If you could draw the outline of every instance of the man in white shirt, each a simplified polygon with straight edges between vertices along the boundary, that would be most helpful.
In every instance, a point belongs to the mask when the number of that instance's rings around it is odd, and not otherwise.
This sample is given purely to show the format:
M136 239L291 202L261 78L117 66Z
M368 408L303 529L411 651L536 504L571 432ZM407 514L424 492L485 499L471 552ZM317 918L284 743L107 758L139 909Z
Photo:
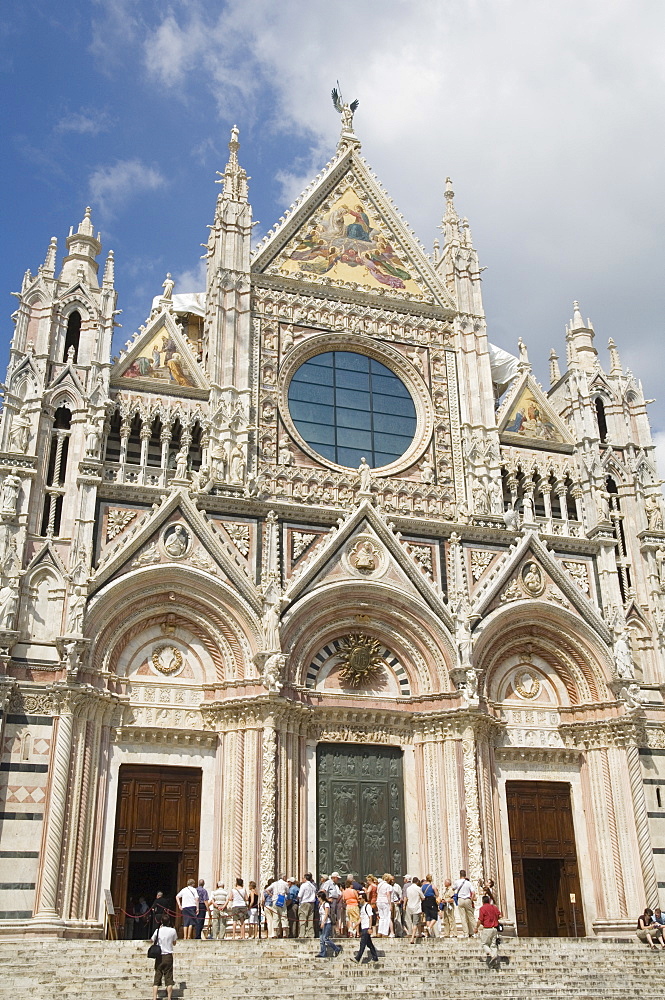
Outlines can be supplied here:
M405 936L410 935L412 927L411 920L411 915L407 908L407 892L412 880L410 875L405 875L402 893L402 920Z
M397 881L393 882L391 896L391 914L395 936L400 937L404 936L404 929L402 919L402 888Z
M457 895L457 901L458 909L462 925L462 932L469 937L473 937L475 933L475 923L474 904L475 894L471 882L467 879L465 870L460 870L460 878L453 884L453 893Z
M273 928L273 937L289 937L289 932L286 899L289 889L288 883L283 875L269 886L269 890L272 894ZM282 928L282 933L278 935L278 929Z
M372 962L378 962L378 956L370 933L370 929L372 924L373 912L372 908L367 901L366 895L362 890L358 893L360 900L360 927L361 931L359 947L357 954L351 957L356 963L360 963L365 947L369 950Z
M229 894L225 887L223 882L218 881L217 888L213 889L210 894L210 908L212 923L212 938L216 940L224 940L226 933L228 914L228 904Z
M186 886L176 895L177 905L182 912L183 920L183 935L185 939L192 939L195 933L199 899L194 879L189 879Z
M312 934L312 923L313 907L316 897L316 887L312 879L311 873L306 873L299 888L298 897L299 927L299 937L303 938Z
M155 959L155 970L153 984L153 1000L157 1000L159 988L163 977L167 992L167 999L171 1000L174 982L173 973L173 950L177 941L177 933L170 925L170 918L165 915L160 926L155 931L152 936L153 943L157 943L161 950L161 956Z

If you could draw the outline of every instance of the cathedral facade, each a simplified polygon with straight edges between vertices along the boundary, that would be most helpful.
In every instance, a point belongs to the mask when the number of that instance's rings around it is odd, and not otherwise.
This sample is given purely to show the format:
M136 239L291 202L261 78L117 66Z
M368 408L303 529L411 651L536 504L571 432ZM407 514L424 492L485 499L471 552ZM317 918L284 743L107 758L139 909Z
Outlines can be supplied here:
M274 875L431 872L437 882L465 867L473 880L495 879L509 932L567 935L624 931L665 889L665 660L665 539L661 495L643 390L611 342L606 366L576 302L565 336L565 364L552 351L549 390L535 381L524 343L515 358L488 343L477 252L447 181L441 245L426 253L366 165L346 106L337 153L259 246L251 249L252 212L235 129L208 238L206 292L179 293L169 275L146 321L117 358L110 355L116 312L113 253L97 268L102 248L88 209L59 262L54 238L36 275L26 272L18 299L0 432L0 798L0 933L100 934L110 899L119 910L157 889L173 892L189 877L267 880Z

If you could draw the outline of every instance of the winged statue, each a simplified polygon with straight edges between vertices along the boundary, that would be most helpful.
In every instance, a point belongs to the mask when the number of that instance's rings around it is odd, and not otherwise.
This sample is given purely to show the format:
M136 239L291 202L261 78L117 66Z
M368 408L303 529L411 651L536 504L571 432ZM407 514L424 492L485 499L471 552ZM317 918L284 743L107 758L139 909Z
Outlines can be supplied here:
M359 101L357 98L349 104L344 102L339 82L337 80L337 86L332 89L331 95L334 107L342 117L342 129L353 130L353 116L359 105Z

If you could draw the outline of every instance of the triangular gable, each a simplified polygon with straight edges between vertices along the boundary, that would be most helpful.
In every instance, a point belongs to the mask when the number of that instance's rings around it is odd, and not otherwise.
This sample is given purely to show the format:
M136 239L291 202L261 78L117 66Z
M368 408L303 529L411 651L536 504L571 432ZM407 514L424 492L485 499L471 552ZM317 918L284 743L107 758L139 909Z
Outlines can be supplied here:
M438 278L421 247L355 150L349 150L345 155L332 161L300 202L259 249L251 270L306 282L337 286L343 288L435 303L449 309L455 308L449 293Z
M44 398L48 402L51 396L64 387L68 388L76 395L80 398L85 398L85 390L79 378L76 370L71 362L67 362L58 375L49 386Z
M213 573L216 563L233 586L257 613L261 610L261 602L257 589L251 580L237 550L214 530L204 513L198 510L185 489L175 491L133 531L122 538L119 545L101 561L91 580L91 593L97 590L105 583L120 572L138 568L135 564L136 557L143 556L139 560L139 565L156 565L163 561L169 562L168 554L164 555L163 529L169 527L176 516L181 520L192 537L189 541L191 555L183 553L183 564Z
M501 441L507 444L569 452L573 450L574 442L564 422L558 415L532 375L527 372L515 384L502 408L504 416L500 417L499 430Z
M74 283L65 290L59 298L60 306L66 306L73 302L79 302L85 305L88 311L94 315L98 315L99 311L97 304L86 287L78 278Z
M421 568L406 551L400 540L368 501L363 501L347 518L336 531L330 533L324 541L318 543L312 550L309 558L305 557L297 569L283 596L284 602L294 602L306 591L316 587L326 574L326 568L346 552L349 543L356 535L362 545L367 536L375 538L386 549L386 554L399 568L406 582L410 583L417 595L452 629L452 620L440 593L423 573ZM358 554L346 558L359 566ZM368 553L370 559L376 558L376 554Z
M115 385L122 385L149 391L172 392L182 395L197 395L208 391L209 387L204 375L192 353L187 340L169 312L161 312L153 321L130 349L112 369L111 380Z
M61 558L49 539L36 553L26 567L24 575L29 576L36 569L40 566L49 565L64 579L68 578L68 573Z
M517 578L523 567L528 556L531 555L539 568L543 570L573 608L606 643L610 643L610 635L606 625L595 606L584 596L579 588L564 570L558 561L535 532L527 531L518 544L513 546L495 566L481 589L474 597L472 611L481 618L487 614L496 600ZM537 586L530 593L528 585L522 588L520 596L526 598L544 596L546 588L539 595Z

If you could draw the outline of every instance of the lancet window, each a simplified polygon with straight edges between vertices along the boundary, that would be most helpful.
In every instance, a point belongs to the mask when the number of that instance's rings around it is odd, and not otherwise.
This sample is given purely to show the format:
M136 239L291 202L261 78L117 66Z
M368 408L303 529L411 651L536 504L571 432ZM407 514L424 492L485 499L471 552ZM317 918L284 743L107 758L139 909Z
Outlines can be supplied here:
M45 495L40 535L49 537L58 536L60 532L69 446L69 440L71 432L71 412L66 406L61 406L56 411L52 430L48 464L46 474Z
M77 309L69 314L67 325L63 357L63 361L71 360L75 362L77 361L80 340L81 324L81 316Z

